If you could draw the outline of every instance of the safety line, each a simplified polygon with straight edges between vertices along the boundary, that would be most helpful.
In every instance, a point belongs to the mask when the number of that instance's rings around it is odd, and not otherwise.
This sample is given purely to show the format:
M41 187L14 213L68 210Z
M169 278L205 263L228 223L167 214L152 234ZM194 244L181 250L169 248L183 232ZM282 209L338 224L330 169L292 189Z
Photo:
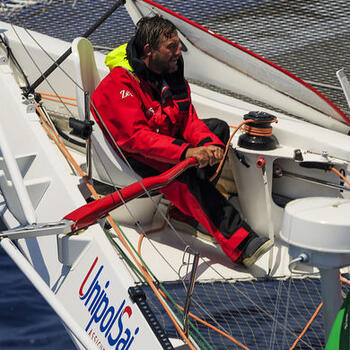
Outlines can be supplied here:
M68 150L63 144L54 130L52 130L51 126L47 127L42 124L44 128L48 134L53 140L63 153L71 160L73 165L81 176L94 198L98 200L99 196L93 187L89 182L85 174L78 164L70 154ZM165 302L163 298L159 295L158 290L153 281L147 272L144 276L148 283L151 288L171 320L184 341L188 345L191 350L196 350L196 349L191 342L187 337L181 328L178 322L172 314ZM135 256L112 218L108 214L107 219L117 234L119 238L131 256L134 261L141 271L143 271L142 265ZM36 109L41 117L45 123L49 123L46 118L36 103L34 103Z
M293 350L297 344L301 339L308 329L318 314L321 309L321 308L323 305L323 303L321 302L308 322L303 330L293 344L290 348L289 350Z
M42 100L43 99L55 102L62 103L66 105L68 105L72 106L77 107L77 104L69 102L63 101L64 100L55 99L50 97L42 96Z
M246 350L250 350L246 346L241 343L228 334L222 331L213 325L203 320L197 316L189 312L189 316L206 326L212 329L218 333L224 336L230 340L235 344ZM145 236L155 232L157 232L161 230L165 227L166 221L163 221L163 224L158 228L146 231L144 234L140 234L139 240L138 243L138 253L141 258L141 247L143 239ZM164 292L159 289L160 294L164 297L167 298L167 296ZM181 311L185 310L179 304L175 303L175 304ZM144 266L144 272L147 273L148 267L146 270L146 266ZM168 206L168 210L169 212L169 208Z
M68 97L63 96L54 94L48 93L37 91L35 91L36 94L40 94L42 96L47 96L57 98L73 101L77 101L77 99L76 98Z
M350 183L348 179L335 168L333 167L331 167L330 170L332 170L334 172L341 178L349 185L350 185Z
M222 278L225 280L227 279L218 271L211 266L208 266L211 268ZM266 310L260 309L261 308L257 306L260 311L264 313L268 316L271 317L271 316ZM87 178L86 180L85 173L83 178L86 183L86 184L89 189L89 184ZM238 293L242 294L246 297L252 302L255 304L253 300L252 300L246 295L242 293L238 290L237 289ZM60 67L60 68L63 72L65 74L76 84L70 76ZM38 44L41 49L46 53L46 51ZM19 35L16 32L17 36ZM30 56L32 60L33 60L31 56ZM53 59L50 57L49 55L50 59ZM29 32L28 34L30 35ZM22 44L24 47L23 43ZM53 89L52 86L51 88ZM64 153L62 150L61 151Z

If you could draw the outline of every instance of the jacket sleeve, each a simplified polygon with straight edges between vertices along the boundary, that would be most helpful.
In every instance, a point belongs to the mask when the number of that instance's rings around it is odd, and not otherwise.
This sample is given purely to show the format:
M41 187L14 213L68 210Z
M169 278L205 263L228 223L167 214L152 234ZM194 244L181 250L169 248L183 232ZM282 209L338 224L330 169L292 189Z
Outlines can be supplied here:
M224 145L218 137L213 133L209 129L205 123L200 119L199 119L192 103L191 101L189 108L188 115L185 121L183 132L183 136L185 140L191 144L191 147L197 147L201 146L214 145L224 147ZM190 96L190 89L187 83L188 89L188 96Z
M150 128L145 113L140 95L137 87L138 82L123 69L113 69L111 75L106 77L93 94L92 100L99 115L112 136L120 148L124 151L141 155L146 158L154 159L162 162L173 163L177 163L181 158L185 151L190 146L187 142L168 136L160 134Z

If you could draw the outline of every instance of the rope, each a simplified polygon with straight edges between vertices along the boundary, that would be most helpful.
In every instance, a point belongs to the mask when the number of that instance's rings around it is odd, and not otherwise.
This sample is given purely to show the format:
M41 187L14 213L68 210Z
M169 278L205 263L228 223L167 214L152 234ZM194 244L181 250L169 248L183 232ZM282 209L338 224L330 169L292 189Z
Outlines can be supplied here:
M272 128L259 128L255 127L255 128L247 126L245 125L248 123L258 123L258 121L252 120L253 119L248 119L239 124L235 129L231 135L228 141L225 146L225 149L223 157L221 160L217 169L213 176L209 180L212 181L217 177L221 170L225 161L231 141L233 137L237 132L240 128L244 126L255 130L255 132L259 132L256 130L267 130L271 129L271 136L272 134ZM268 123L277 122L277 120L270 120L268 121L259 121L260 124L261 123ZM260 136L269 136L262 131Z
M350 185L350 182L349 181L343 174L333 167L331 167L330 170L332 170L334 172L341 178L349 185Z
M77 99L75 98L62 96L60 95L52 94L43 92L35 91L36 94L40 94L42 96L46 96L53 97L57 98L62 99L73 101L77 101Z
M159 293L158 290L149 274L145 270L143 266L142 262L139 262L127 243L119 229L109 214L107 219L123 244L140 270L144 272L144 276L146 280L171 320L184 341L188 345L191 350L195 350L195 348L187 337L182 330L178 322L174 317L172 313ZM34 103L35 107L43 121L42 125L50 137L60 149L63 153L72 163L74 167L82 178L84 182L88 188L95 199L99 199L99 197L93 186L89 182L85 174L78 164L70 154L68 150L62 142L58 136L48 123L46 118L40 109L36 102Z
M266 128L262 128L246 125L243 126L243 131L244 131L248 134L256 136L271 136L272 134L272 127Z
M250 350L246 346L241 343L228 334L222 331L213 325L203 320L197 316L189 312L189 316L206 326L212 329L218 333L224 336L230 340L235 344L246 350ZM162 225L160 227L146 231L145 233L140 235L138 243L138 253L141 258L141 247L143 239L145 236L155 232L157 232L163 229L164 229L165 225L166 225L166 221L164 220ZM159 288L158 289L159 293L164 297L168 299L166 294ZM181 311L185 310L179 304L175 303L175 307L176 305ZM143 272L148 274L146 266L143 266ZM169 206L168 209L169 211Z
M42 96L42 100L43 99L55 102L62 103L66 105L68 105L72 106L77 107L77 104L69 102L64 101L59 99L49 98L51 97Z
M322 307L323 303L321 302L308 322L303 330L293 344L290 348L289 350L293 350L299 341L306 332L318 314Z
M265 310L261 308L248 296L240 291L239 288L235 288L239 294L241 294L245 297L257 307L257 309L270 318L273 318L272 315ZM230 281L228 279L223 276L223 275L212 266L208 264L204 261L208 267L216 272L222 279L226 281ZM94 191L92 186L90 187L91 184L88 181L88 180L83 172L83 178L88 188L92 190L92 194L94 195ZM72 80L74 84L76 84L72 78L60 67L60 68L66 76L67 76ZM53 139L57 145L61 142L59 138L55 141L53 137ZM113 220L109 217L107 219L111 224L113 228L114 228L112 224L109 220ZM38 44L41 49L46 53L44 49L42 48L40 44ZM19 37L19 39L24 47L26 49L21 39ZM28 54L32 60L33 60L29 53L28 51ZM51 89L54 91L53 87L50 85ZM60 99L61 98L57 93L58 98ZM291 332L291 331L287 329L287 331ZM67 111L71 114L69 110ZM64 153L62 149L60 150ZM19 35L16 32L17 36ZM95 192L97 196L98 197L97 193ZM53 59L50 57L49 55L50 59ZM30 35L29 32L28 35ZM116 232L118 231L117 229Z
M239 288L235 288L239 294L241 294L245 297L256 306L258 310L259 310L268 317L273 319L272 315L259 307L250 297L240 291ZM223 275L212 266L208 264L205 262L208 266L209 268L214 270L223 280L228 280ZM113 220L108 216L107 218L110 223L112 226L116 231L118 233L119 229L115 228L114 221L113 223L109 220ZM84 173L83 176L84 181L89 189L91 184L89 184L88 180L85 175ZM224 158L226 157L228 149L229 143L228 143ZM62 72L68 76L68 74L64 71ZM291 333L290 329L286 329L287 331ZM221 168L223 164L223 160L220 166ZM242 126L240 125L235 132ZM155 293L158 299L159 299L159 296ZM244 124L250 121L247 121L242 124ZM278 320L276 324L279 324ZM283 328L286 328L281 325ZM218 168L219 170L220 172L220 168ZM231 136L230 141L232 138ZM58 93L57 96L59 96ZM133 258L135 258L134 255ZM52 87L51 88L54 90ZM125 243L124 241L123 244Z

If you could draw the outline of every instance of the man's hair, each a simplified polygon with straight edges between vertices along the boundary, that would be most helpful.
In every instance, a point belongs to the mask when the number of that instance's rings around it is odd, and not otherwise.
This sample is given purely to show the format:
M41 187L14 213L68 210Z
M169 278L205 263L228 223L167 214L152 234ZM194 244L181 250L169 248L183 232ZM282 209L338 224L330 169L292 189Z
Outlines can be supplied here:
M149 44L152 49L158 49L160 44L162 40L162 35L166 38L170 38L176 32L176 28L174 24L168 20L158 15L151 17L144 17L140 19L136 25L136 29L134 39L134 43L136 51L138 57L142 57L144 54L144 45Z

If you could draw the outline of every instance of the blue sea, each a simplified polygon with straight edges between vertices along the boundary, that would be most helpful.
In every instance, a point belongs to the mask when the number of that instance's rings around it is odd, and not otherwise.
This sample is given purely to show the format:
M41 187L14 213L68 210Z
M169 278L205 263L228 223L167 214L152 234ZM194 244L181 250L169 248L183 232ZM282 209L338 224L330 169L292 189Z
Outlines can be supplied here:
M24 350L29 349L44 350L48 349L53 350L64 350L76 349L59 319L46 302L8 256L2 248L0 248L0 270L1 274L0 283L0 350Z
M302 78L329 84L336 84L334 72L341 67L348 67L349 57L349 38L342 33L349 31L349 8L347 0L339 0L335 2L320 0L309 2L279 1L286 6L287 10L278 7L278 2L271 0L194 0L190 1L176 0L158 0L163 6L178 4L180 8L174 9L204 25L284 67ZM19 350L34 349L69 350L75 348L59 319L32 285L0 247L0 350ZM51 8L55 10L50 12L40 7L42 14L39 22L35 16L40 11L29 8L25 16L17 16L16 24L51 34L50 30L62 39L71 41L77 34L85 31L114 1L110 0L85 0L76 2L77 6L72 6L68 16L67 9L63 7L64 1L53 1ZM92 35L91 39L95 45L106 46L115 46L126 41L134 30L132 25L125 25L131 20L125 20L122 25L117 25L116 20L124 13L126 9L121 9ZM119 36L119 42L107 40L108 34L114 38L117 31ZM315 55L317 64L309 64L311 52ZM294 25L290 20L291 14L301 20ZM86 6L90 9L82 16L80 6ZM74 31L66 22L72 19L75 24ZM316 323L314 334L320 333L321 326ZM207 7L202 7L198 12L198 4L207 3ZM332 96L333 90L321 91ZM59 23L51 24L57 18L63 19ZM300 33L294 34L294 29L300 27ZM291 23L289 27L283 27L284 23ZM157 316L161 317L163 311L158 311ZM304 37L308 40L304 43L300 40ZM274 21L279 25L272 27ZM227 33L228 28L234 34ZM279 40L281 44L275 44ZM345 54L339 55L339 51Z

